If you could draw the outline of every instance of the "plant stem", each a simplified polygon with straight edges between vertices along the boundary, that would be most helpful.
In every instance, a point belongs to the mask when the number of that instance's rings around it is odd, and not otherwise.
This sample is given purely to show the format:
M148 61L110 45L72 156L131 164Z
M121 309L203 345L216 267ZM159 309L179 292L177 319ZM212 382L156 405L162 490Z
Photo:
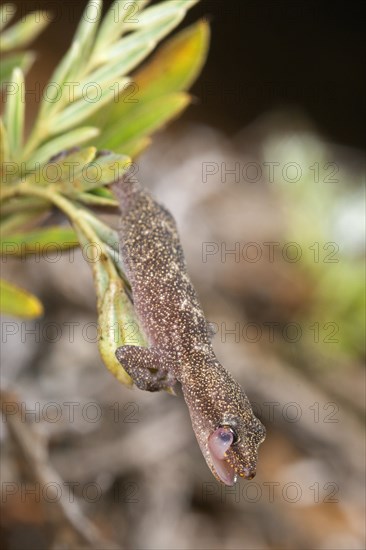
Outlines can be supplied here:
M76 228L80 230L87 240L98 244L104 256L108 260L106 263L106 268L110 277L118 277L115 267L108 254L108 249L103 241L99 238L97 234L85 218L81 214L82 209L78 208L68 199L56 192L50 187L44 188L36 186L24 182L11 188L2 191L0 197L1 201L20 196L31 196L41 198L52 203L60 209L69 219Z

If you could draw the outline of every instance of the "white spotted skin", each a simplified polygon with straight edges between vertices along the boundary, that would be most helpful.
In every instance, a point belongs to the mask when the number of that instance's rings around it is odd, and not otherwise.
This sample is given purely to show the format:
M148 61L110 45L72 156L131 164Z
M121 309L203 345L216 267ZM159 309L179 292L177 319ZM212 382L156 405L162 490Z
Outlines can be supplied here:
M121 363L140 388L155 391L172 386L176 381L180 382L198 442L206 460L214 475L219 479L211 460L207 444L208 437L219 426L223 424L232 426L237 436L237 442L229 448L227 461L240 476L250 478L255 475L258 447L265 437L265 429L253 413L248 399L240 386L216 358L211 342L209 328L194 288L188 276L186 264L175 221L169 212L162 206L132 177L127 174L123 179L113 184L113 189L119 201L121 213L120 236L120 248L127 277L131 285L135 310L149 342L152 353L143 348L128 349L124 347L118 349L116 354Z

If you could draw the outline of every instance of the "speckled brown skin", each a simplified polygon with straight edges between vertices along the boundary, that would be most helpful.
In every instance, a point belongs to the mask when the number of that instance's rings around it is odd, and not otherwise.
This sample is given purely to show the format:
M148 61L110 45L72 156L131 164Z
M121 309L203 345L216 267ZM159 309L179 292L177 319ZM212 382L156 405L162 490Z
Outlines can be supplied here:
M113 190L119 199L122 216L120 228L121 252L126 273L131 285L136 312L149 341L150 347L122 346L116 352L117 358L141 390L155 391L170 388L178 381L181 385L198 442L208 464L216 478L220 479L214 466L208 445L208 439L219 426L228 426L234 435L234 441L225 455L226 462L231 465L232 471L243 477L250 478L255 476L258 446L265 439L265 428L253 414L249 401L239 385L217 359L212 348L210 330L193 287L187 274L186 265L175 222L169 212L155 201L149 193L129 174L113 185Z

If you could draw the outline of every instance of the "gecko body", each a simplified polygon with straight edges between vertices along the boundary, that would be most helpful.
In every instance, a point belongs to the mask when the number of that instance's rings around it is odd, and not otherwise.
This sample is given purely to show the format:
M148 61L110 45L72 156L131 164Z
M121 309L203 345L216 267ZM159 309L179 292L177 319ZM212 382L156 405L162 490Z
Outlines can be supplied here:
M122 215L120 229L120 249L125 270L131 286L135 310L149 342L149 348L134 346L122 346L115 351L118 360L140 389L154 391L172 388L177 381L181 384L184 397L190 413L193 428L199 445L208 465L216 478L227 485L233 485L239 476L251 479L256 471L258 447L265 437L265 428L254 415L248 399L239 385L217 359L212 347L210 330L193 286L188 276L183 252L175 222L171 214L152 197L131 174L127 174L112 186L119 201Z

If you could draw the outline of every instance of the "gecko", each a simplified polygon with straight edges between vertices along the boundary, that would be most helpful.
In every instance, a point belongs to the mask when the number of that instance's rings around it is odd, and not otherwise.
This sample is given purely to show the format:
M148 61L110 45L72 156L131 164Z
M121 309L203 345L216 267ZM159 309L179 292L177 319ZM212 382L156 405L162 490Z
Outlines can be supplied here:
M116 357L138 388L148 391L171 390L176 383L180 383L197 441L208 466L217 480L229 486L234 485L239 476L251 480L256 472L259 445L264 441L266 432L264 427L254 414L248 398L239 384L217 359L212 346L212 330L205 317L197 295L188 275L186 263L175 220L168 210L157 202L149 191L129 171L111 186L118 200L121 214L119 233L121 259L132 290L132 297L136 314L149 343L149 347L125 345L116 349Z

